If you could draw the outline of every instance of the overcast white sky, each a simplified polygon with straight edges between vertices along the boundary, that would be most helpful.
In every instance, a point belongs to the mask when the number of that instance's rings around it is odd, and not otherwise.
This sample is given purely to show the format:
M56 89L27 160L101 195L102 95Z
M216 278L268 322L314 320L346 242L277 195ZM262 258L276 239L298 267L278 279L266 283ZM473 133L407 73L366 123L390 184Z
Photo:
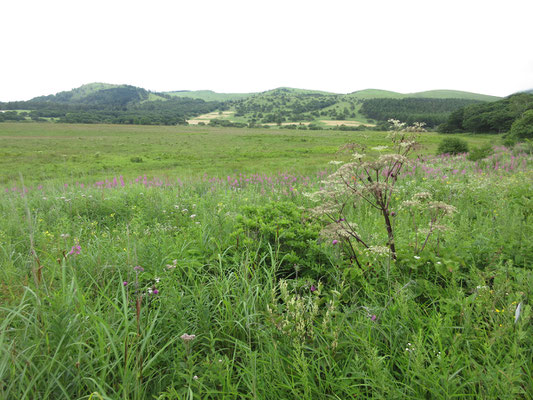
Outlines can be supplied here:
M21 100L74 88L90 82L125 83L156 91L211 89L218 92L243 92L262 91L283 86L347 93L368 88L386 89L405 93L433 89L454 89L504 96L517 91L533 88L533 0L527 0L419 0L320 0L271 0L267 1L247 0L150 0L10 0L2 3L0 17L0 101Z

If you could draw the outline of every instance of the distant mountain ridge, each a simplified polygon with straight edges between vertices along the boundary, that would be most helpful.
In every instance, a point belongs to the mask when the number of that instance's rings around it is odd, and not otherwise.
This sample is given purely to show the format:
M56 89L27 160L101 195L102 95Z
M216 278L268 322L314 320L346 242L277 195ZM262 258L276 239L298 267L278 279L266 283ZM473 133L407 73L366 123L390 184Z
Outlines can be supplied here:
M159 92L153 92L146 89L125 84L89 83L68 91L64 91L54 94L35 97L29 101L88 103L94 103L100 100L105 102L115 97L120 97L129 101L144 101L165 100L171 97L184 97L200 99L206 101L232 101L257 96L283 93L306 94L311 95L316 94L326 96L347 96L359 99L386 98L404 98L408 97L427 98L448 98L467 99L483 101L495 101L501 99L501 97L463 91L451 90L434 90L410 93L402 93L378 89L366 89L344 94L324 91L283 87L273 89L262 92L238 93L220 93L210 90L198 90L194 91L182 90ZM531 92L532 89L524 92Z
M495 96L452 90L436 90L412 93L401 93L377 89L366 89L344 94L315 90L281 87L257 93L218 93L211 90L154 92L143 88L125 84L90 83L71 90L45 96L39 96L27 101L0 103L0 110L14 110L10 114L3 113L1 120L24 120L91 123L173 124L186 123L198 116L197 123L210 123L214 120L227 126L288 125L296 124L322 127L343 126L355 127L379 125L386 122L388 118L400 119L405 122L421 121L432 127L444 122L450 113L473 102L492 102L501 99Z

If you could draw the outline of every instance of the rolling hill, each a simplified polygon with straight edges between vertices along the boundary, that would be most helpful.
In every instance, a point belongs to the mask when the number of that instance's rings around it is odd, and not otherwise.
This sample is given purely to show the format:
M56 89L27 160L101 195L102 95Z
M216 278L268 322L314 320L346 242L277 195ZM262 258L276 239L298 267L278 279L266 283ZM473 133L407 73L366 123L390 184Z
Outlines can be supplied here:
M497 101L498 97L460 91L438 90L407 94L377 89L367 89L344 94L323 91L282 87L258 93L218 93L211 90L154 92L135 86L100 83L92 83L70 90L51 95L37 97L25 102L0 103L0 110L24 110L20 112L3 113L0 119L7 120L31 119L36 120L49 120L62 122L159 124L194 123L209 123L214 119L226 126L288 125L311 126L319 128L340 126L359 127L363 125L374 126L392 117L410 122L414 118L425 122L430 126L435 126L445 120L451 112L472 102Z

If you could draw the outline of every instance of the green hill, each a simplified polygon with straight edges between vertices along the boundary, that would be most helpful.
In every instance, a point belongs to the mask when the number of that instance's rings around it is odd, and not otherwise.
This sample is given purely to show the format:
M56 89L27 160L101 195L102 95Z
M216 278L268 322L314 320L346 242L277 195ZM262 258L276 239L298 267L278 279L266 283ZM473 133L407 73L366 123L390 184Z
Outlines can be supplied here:
M201 114L212 112L222 106L220 102L208 102L198 99L174 97L161 93L150 92L145 89L129 85L116 85L101 83L92 83L78 88L51 95L37 97L27 101L0 103L0 110L24 110L23 119L19 113L1 113L0 122L6 120L20 120L51 121L73 123L100 123L123 124L164 125L186 124L186 120Z
M0 103L0 110L29 110L26 119L90 123L94 122L121 123L161 124L183 123L187 120L209 121L215 119L222 123L249 126L269 124L311 125L321 127L374 125L391 117L406 121L423 121L432 127L444 121L452 111L471 102L496 101L498 97L460 91L438 90L407 94L377 89L367 89L345 94L324 91L282 87L258 93L218 93L210 90L188 91L154 92L135 86L100 83L92 83L70 90L51 95L37 97L25 102ZM9 117L21 119L14 113L2 116L4 120Z
M426 91L414 93L406 94L405 97L425 98L444 99L460 99L469 100L488 101L488 102L500 100L502 97L494 96L462 91L448 90L433 90L429 91Z
M363 99L386 98L402 98L407 96L401 93L390 91L375 89L366 89L347 94L347 97L358 99Z
M407 122L418 121L425 122L429 126L435 126L445 121L450 113L461 107L474 102L499 100L498 97L466 92L446 90L438 90L407 94L377 89L368 89L346 94L283 87L255 94L242 99L232 101L228 104L234 115L228 114L220 118L251 124L285 124L306 122L325 126L370 124L380 121L384 122L391 118L396 118Z
M199 90L197 91L174 91L166 92L164 93L171 96L180 97L184 97L204 100L205 101L226 101L237 100L245 98L250 97L257 93L219 93L209 90Z

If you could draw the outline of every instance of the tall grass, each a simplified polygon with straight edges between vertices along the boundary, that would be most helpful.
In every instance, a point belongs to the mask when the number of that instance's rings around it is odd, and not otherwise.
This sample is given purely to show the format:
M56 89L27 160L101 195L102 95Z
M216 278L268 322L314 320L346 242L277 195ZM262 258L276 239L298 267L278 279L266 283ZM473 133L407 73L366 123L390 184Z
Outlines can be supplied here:
M0 321L0 397L7 399L166 399L413 398L531 398L533 394L531 299L533 285L531 231L531 161L526 155L524 168L479 174L468 160L456 158L469 169L467 174L428 174L422 168L400 180L392 205L398 212L395 223L399 261L384 258L366 259L361 268L348 262L342 248L318 237L309 244L308 264L292 266L289 244L296 229L274 231L276 240L263 239L277 221L262 220L258 232L239 217L245 210L281 203L293 203L302 216L295 224L307 224L306 209L313 205L303 193L320 187L321 176L295 182L291 191L281 184L264 189L258 182L239 185L205 181L169 186L135 184L105 188L52 186L37 190L3 192L0 196ZM408 215L401 212L400 204L422 189L458 208L450 229L415 258ZM378 217L361 206L351 215L376 243L388 240L377 227ZM447 159L432 161L434 170L452 162ZM515 324L515 309L520 302L523 306ZM182 339L183 333L196 336L188 342Z

